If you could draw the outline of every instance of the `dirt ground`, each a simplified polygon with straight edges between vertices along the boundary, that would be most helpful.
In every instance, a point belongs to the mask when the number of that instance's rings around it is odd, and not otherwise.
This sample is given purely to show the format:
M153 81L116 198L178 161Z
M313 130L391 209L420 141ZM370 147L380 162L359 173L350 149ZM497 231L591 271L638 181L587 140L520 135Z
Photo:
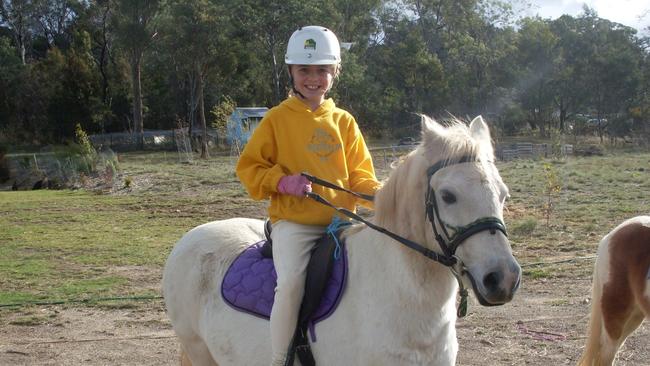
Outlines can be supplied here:
M92 307L82 306L48 306L17 310L2 309L0 315L0 365L177 365L179 357L179 347L166 316L161 299L130 304L106 304ZM531 280L523 283L514 302L501 307L491 308L480 307L472 298L468 317L460 320L457 325L460 348L457 365L480 366L505 365L572 365L576 363L584 343L591 281L585 278L569 281ZM617 366L650 366L650 322L646 321L627 341L619 353Z

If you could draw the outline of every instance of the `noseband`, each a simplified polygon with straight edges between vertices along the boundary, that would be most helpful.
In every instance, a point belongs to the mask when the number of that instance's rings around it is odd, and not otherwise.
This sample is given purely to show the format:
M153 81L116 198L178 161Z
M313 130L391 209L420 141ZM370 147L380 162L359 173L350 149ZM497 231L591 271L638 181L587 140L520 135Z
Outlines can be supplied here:
M435 192L430 183L434 174L440 170L451 165L472 162L478 162L475 156L470 155L466 155L457 160L446 159L438 162L427 169L427 190L425 198L426 208L426 215L430 222L437 242L450 263L456 264L457 260L455 256L455 252L462 242L473 235L483 231L488 230L494 235L497 229L507 236L506 226L501 219L492 216L480 218L464 226L453 226L444 222L441 218L438 207ZM454 231L452 235L449 235L448 228ZM437 228L439 226L444 236L440 234Z

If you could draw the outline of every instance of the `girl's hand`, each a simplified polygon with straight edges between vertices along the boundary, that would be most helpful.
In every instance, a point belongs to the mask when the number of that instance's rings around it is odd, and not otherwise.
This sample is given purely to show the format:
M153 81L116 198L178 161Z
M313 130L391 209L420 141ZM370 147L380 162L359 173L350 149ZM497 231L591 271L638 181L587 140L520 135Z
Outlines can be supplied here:
M312 191L311 182L305 177L299 174L288 176L282 177L278 183L277 190L281 193L300 197L304 197L307 193Z

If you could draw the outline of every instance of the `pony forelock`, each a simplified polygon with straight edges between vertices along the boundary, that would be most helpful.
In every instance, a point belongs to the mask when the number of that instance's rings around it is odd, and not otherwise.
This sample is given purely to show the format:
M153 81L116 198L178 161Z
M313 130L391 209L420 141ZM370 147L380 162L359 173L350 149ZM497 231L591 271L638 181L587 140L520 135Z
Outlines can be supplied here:
M494 154L491 141L484 139L478 139L471 135L469 126L461 120L455 118L447 121L443 125L423 115L422 132L422 142L418 148L403 157L393 169L389 177L384 183L377 195L375 201L375 216L376 222L385 225L392 225L396 230L416 236L424 235L425 227L402 227L408 222L412 224L420 220L394 220L390 222L392 218L413 215L424 216L424 198L426 187L426 170L432 165L439 161L447 160L451 162L457 161L465 156L475 156L479 161L494 161ZM418 205L422 205L422 210L417 209Z
M478 139L472 135L469 126L464 122L456 118L452 118L443 122L446 127L440 128L423 128L422 133L423 149L427 156L441 160L446 160L453 161L463 156L474 156L481 160L488 160L492 161L495 158L491 140ZM432 120L433 123L439 123Z

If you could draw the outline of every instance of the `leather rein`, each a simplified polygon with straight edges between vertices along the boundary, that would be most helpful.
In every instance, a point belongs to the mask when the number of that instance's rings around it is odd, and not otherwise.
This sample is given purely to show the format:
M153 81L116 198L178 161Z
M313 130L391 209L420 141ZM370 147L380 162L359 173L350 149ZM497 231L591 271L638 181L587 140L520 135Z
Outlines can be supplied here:
M456 159L450 159L442 160L434 164L427 169L427 191L425 197L426 208L425 213L431 224L437 242L442 250L441 254L413 241L409 240L380 226L376 225L353 212L345 208L337 207L316 193L308 192L307 197L332 208L348 217L363 223L369 227L390 237L402 244L430 259L449 267L452 273L459 283L459 292L462 299L458 309L458 317L466 316L467 309L467 298L468 292L465 288L461 277L465 267L455 254L458 247L469 237L480 232L488 230L494 235L497 230L507 236L506 227L502 220L496 217L488 217L480 218L464 226L453 226L446 223L440 218L435 192L430 183L433 175L440 170L449 166L464 163L478 162L479 161L474 155L466 155ZM363 199L373 201L375 197L354 192L303 172L303 176L313 183L337 190L346 192ZM449 233L448 229L453 229L453 235Z

